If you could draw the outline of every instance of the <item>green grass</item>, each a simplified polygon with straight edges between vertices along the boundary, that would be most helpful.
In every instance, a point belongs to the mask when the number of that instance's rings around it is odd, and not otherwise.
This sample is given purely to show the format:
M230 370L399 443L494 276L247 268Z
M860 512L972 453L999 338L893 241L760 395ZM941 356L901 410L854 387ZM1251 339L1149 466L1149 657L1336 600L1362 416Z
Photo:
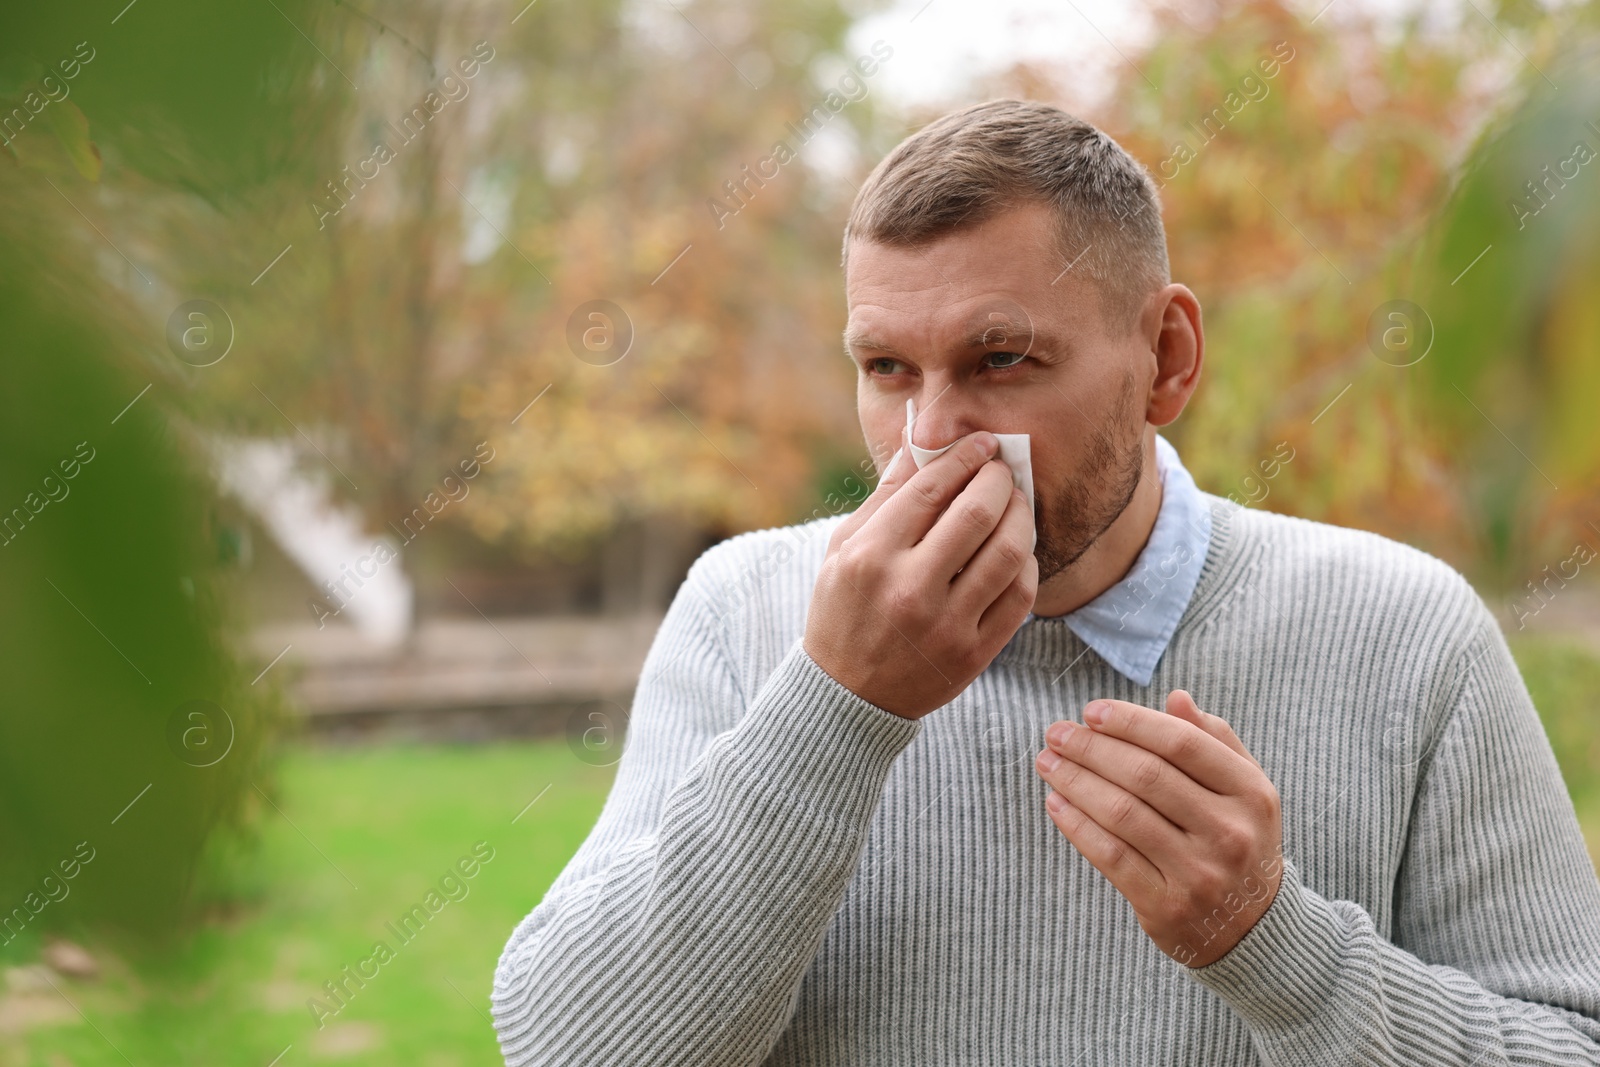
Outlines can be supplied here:
M1585 833L1592 859L1600 868L1600 716L1595 713L1600 697L1600 658L1591 647L1550 636L1513 636L1509 642L1552 744Z
M560 742L466 747L300 748L291 751L280 769L281 816L267 810L259 848L229 864L225 897L231 902L178 949L133 965L103 948L95 949L108 973L97 982L56 981L81 1016L48 988L7 998L36 1014L34 1024L15 1030L0 1011L0 1067L118 1064L234 1063L265 1067L288 1046L279 1067L325 1062L390 1067L463 1067L501 1063L486 1012L493 966L510 931L540 897L588 831L604 800L613 772L583 765ZM1591 710L1600 688L1600 658L1581 648L1544 638L1519 638L1512 644L1580 812L1592 853L1600 859L1600 721ZM384 927L418 902L477 841L487 841L495 856L468 882L468 896L445 907L405 946ZM379 938L396 954L321 1030L306 1003L345 966L367 957ZM550 790L514 824L511 819L548 785Z
M429 1067L500 1064L486 1002L493 968L508 934L542 894L587 833L608 790L613 771L582 764L559 742L462 748L395 747L297 750L282 764L280 804L288 821L269 812L259 850L234 873L235 914L208 923L190 942L156 960L140 959L136 970L101 951L108 975L98 983L56 979L66 996L103 1035L72 1017L0 1038L0 1065L95 1064L239 1063L263 1067L288 1046L279 1067L318 1062ZM493 858L468 880L466 897L446 905L405 945L384 927L418 902L480 840L494 849ZM343 968L367 957L380 938L396 953L321 1029L306 1002ZM61 1015L60 996L47 990L36 996L47 1015ZM511 820L548 784L549 791L515 823Z
M1600 800L1600 717L1595 713L1600 696L1600 659L1590 647L1561 639L1542 637L1515 637L1509 642L1554 748L1571 796L1582 809Z

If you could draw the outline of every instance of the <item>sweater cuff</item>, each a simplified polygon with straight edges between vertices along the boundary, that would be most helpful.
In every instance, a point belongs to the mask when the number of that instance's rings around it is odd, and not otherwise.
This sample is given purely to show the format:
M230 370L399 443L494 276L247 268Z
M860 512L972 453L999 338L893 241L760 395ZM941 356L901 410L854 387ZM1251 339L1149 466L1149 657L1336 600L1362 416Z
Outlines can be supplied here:
M922 722L894 715L857 696L822 670L797 641L757 694L747 713L725 739L742 777L759 789L773 788L826 819L852 825L864 824L875 810L894 760L920 733Z
M1239 943L1220 959L1187 972L1196 981L1222 997L1253 1031L1282 1030L1303 1026L1323 1011L1334 995L1345 952L1338 921L1326 901L1303 885L1298 870L1285 856L1278 892L1269 908Z

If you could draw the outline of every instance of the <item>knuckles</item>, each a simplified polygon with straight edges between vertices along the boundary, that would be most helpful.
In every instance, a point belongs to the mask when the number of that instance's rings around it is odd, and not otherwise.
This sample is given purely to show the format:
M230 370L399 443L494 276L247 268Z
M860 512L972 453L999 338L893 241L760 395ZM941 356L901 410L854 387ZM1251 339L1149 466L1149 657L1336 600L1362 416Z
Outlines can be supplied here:
M980 626L982 619L952 618L948 589L932 581L907 553L887 547L873 526L874 514L848 520L833 532L813 596L812 625L828 630L838 656L852 660L867 673L873 673L861 661L868 648L900 647L907 641L937 668L921 670L910 687L962 688L987 667L1004 642L998 636L1004 625ZM911 506L939 514L985 541L1002 522L1011 503L1010 496L997 500L999 483L1011 484L1009 471L996 461L994 471L980 470L993 457L974 441L965 442L969 471L977 470L984 479L982 491L966 494L951 508L957 466L946 463L940 471L909 472L897 486L888 477L878 486L878 494L911 493ZM1019 621L1037 594L1037 567L1029 567L1026 538L993 537L994 557L1011 577L1000 596Z
M1058 747L1062 753L1075 763L1083 763L1088 761L1091 748L1099 739L1093 730L1086 727L1068 730L1065 740Z
M1270 825L1277 825L1281 818L1281 799L1276 788L1263 774L1256 787L1245 794L1244 798L1254 816L1263 823Z
M1198 758L1201 754L1204 744L1204 736L1198 727L1187 724L1182 724L1189 728L1180 731L1177 740L1173 743L1172 754L1174 760L1179 763L1187 763Z
M859 589L865 589L876 583L880 565L879 559L859 537L852 536L845 539L826 564L833 572Z
M1216 856L1230 867L1244 867L1255 852L1256 838L1253 828L1230 819L1224 821L1216 828L1212 841L1212 848Z
M913 478L905 484L903 491L910 494L913 502L924 510L935 510L943 504L945 492L943 487L935 478Z
M882 596L882 609L885 615L898 626L914 625L919 622L922 614L922 600L917 590L912 586L900 584L885 591Z
M1003 567L1008 572L1022 570L1027 558L1031 554L1018 543L1012 539L1006 538L997 541L993 547L994 551Z
M1165 772L1165 761L1155 757L1140 758L1132 771L1132 778L1135 785L1143 794L1153 791L1163 780Z
M1030 606L1035 602L1037 594L1038 578L1037 566L1028 566L1029 560L1034 558L1030 552L1024 561L1022 571L1011 585L1020 593Z
M974 500L964 505L959 509L958 520L967 526L970 532L982 536L993 530L1000 520L1000 511L988 502L981 500Z
M1114 828L1121 828L1126 827L1134 821L1139 809L1138 804L1131 795L1125 792L1120 792L1112 800L1107 810L1108 817Z

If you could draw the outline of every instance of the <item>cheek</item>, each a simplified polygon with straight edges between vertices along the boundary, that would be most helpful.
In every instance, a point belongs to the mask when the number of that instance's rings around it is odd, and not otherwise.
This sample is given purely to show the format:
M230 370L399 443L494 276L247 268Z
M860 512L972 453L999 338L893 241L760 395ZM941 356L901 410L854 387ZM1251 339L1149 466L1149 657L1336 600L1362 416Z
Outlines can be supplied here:
M885 404L881 399L865 395L867 387L863 386L858 397L858 414L864 440L873 459L878 463L881 473L896 450L900 447L904 424L903 410L894 404Z
M1102 491L1100 483L1112 461L1104 453L1104 434L1085 427L1073 426L1070 437L1058 432L1042 442L1037 436L1030 442L1036 504L1041 521L1064 508L1077 512Z
M874 464L876 475L881 479L887 472L900 446L899 437L887 437L878 436L867 438L869 453Z

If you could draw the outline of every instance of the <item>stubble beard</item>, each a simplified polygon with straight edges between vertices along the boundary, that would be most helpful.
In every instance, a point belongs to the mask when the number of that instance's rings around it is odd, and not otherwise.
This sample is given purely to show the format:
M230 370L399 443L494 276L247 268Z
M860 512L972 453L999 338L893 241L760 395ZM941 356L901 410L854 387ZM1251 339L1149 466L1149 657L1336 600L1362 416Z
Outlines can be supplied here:
M1135 380L1131 371L1125 373L1124 387L1111 420L1096 431L1081 469L1087 473L1066 483L1058 493L1038 494L1038 543L1035 553L1038 562L1040 586L1076 562L1125 511L1138 487L1144 466L1143 427L1135 401Z

